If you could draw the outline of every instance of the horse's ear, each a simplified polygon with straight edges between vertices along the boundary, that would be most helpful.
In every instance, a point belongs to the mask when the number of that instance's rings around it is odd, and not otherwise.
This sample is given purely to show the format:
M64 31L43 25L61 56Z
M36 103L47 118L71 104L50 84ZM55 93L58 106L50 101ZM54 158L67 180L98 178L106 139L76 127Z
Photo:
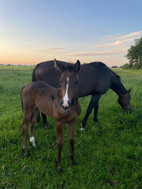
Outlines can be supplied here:
M126 91L129 93L130 93L132 89L131 87L129 90Z
M80 65L81 65L79 60L78 59L74 66L75 73L76 71L77 73L80 69Z
M57 62L55 58L54 61L54 66L58 71L62 72L66 70L65 66L60 63Z

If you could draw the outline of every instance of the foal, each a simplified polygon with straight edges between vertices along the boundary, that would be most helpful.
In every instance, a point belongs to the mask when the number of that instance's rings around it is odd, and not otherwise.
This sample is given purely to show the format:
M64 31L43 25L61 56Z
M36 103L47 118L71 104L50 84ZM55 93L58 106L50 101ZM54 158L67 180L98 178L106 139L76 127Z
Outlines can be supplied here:
M74 157L74 145L75 131L76 121L81 111L80 106L78 102L78 91L77 87L78 81L78 76L77 74L80 69L80 61L77 61L75 65L66 67L60 63L60 64L54 59L54 65L56 69L63 73L59 81L60 88L54 88L42 81L33 82L25 86L22 90L22 99L24 114L22 129L23 137L23 151L25 156L28 156L27 149L27 139L28 125L30 122L30 141L35 148L36 146L34 134L34 126L37 121L38 113L39 115L39 109L43 113L49 116L54 118L56 127L57 141L57 152L56 163L59 174L62 170L60 166L61 159L60 161L61 152L63 145L63 133L64 127L68 122L68 126L70 145L70 157L73 164L77 164Z

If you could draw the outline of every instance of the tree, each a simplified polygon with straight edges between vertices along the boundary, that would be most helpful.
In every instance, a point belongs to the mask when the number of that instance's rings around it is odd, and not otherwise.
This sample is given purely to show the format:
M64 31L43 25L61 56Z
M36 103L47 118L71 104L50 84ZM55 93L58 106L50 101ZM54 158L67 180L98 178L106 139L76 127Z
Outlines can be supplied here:
M138 69L141 68L142 68L142 36L140 39L136 39L135 41L135 45L132 45L128 50L128 52L126 56L128 58L130 66L130 67L134 68L133 67Z

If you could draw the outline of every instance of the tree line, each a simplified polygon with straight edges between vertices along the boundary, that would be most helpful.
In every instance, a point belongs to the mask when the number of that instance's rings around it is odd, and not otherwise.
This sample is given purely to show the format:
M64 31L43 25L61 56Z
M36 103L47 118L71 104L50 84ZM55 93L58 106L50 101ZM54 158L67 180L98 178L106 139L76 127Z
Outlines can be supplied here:
M122 68L127 69L142 69L142 36L140 39L137 39L135 40L135 44L131 46L128 50L126 57L128 58L129 62L129 63L122 66Z

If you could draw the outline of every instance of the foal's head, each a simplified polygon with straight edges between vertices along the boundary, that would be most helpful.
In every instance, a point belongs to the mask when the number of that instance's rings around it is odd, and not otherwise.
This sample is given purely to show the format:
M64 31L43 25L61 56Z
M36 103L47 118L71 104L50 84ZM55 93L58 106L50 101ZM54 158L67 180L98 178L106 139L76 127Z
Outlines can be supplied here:
M77 61L74 65L73 67L72 65L66 66L62 65L64 64L59 63L55 60L54 59L54 64L55 68L59 70L62 74L60 79L59 81L59 85L61 88L62 107L64 110L69 109L71 105L73 105L78 97L78 87L77 89L78 81L78 76L77 74L80 69L80 62L78 59Z
M118 102L124 110L126 113L129 109L130 111L130 93L131 89L130 89L124 94L119 95Z

